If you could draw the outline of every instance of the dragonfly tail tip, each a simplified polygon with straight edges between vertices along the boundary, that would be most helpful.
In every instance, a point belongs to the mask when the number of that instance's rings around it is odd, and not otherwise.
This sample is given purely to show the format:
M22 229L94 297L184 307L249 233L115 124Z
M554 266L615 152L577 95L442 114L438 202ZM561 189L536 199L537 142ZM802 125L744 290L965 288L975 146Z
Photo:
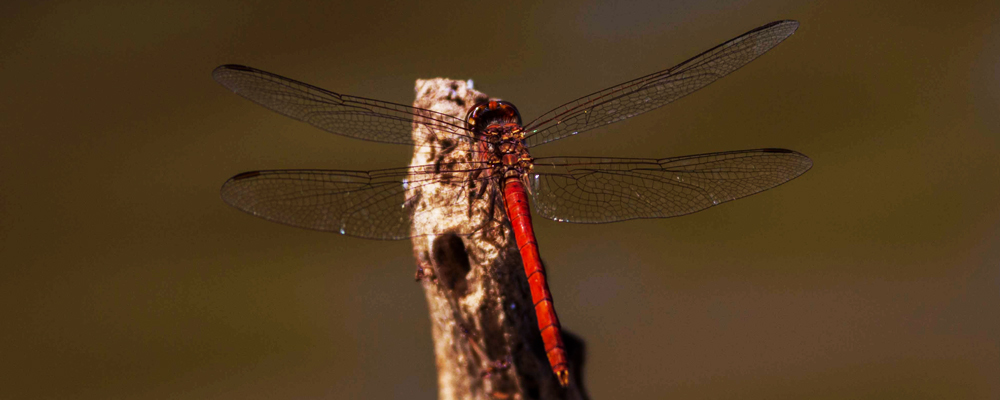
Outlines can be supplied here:
M555 373L559 382L562 387L567 387L569 382L569 374L567 370L562 370Z

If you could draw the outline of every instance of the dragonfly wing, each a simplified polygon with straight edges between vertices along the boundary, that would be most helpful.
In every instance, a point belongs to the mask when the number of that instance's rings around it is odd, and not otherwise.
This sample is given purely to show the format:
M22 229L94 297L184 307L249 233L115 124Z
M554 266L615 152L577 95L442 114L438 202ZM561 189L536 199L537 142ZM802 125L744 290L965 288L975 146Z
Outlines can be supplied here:
M213 78L222 85L243 97L281 114L310 124L326 131L354 138L372 141L399 144L417 144L412 137L413 123L423 124L434 132L459 139L468 139L474 136L465 129L464 121L442 113L393 103L336 93L288 78L253 68L239 65L223 65L213 70Z
M559 221L586 223L605 223L640 218L662 218L690 214L725 202L755 194L782 184L806 172L812 165L812 161L804 155L790 150L778 149L757 149L658 159L610 158L578 158L560 157L535 159L533 172L528 174L527 178L536 211L544 217Z
M798 27L797 21L777 21L757 28L702 53L675 66L592 94L565 104L539 117L525 125L527 147L536 146L629 118L660 107L702 88L745 65L775 46L793 33Z
M229 179L221 188L221 196L226 203L245 212L272 221L298 227L374 239L398 240L411 237L410 226L416 202L414 196L408 196L407 192L432 184L466 185L473 171L450 171L444 175L435 171L435 166L418 166L372 171L286 170L256 171L239 174Z

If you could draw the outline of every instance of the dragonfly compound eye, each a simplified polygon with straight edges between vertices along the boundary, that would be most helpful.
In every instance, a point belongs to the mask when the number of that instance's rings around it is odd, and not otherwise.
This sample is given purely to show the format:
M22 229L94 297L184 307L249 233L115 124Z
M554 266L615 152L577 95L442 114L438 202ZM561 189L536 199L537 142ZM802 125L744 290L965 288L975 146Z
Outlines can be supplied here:
M468 129L481 134L491 130L495 130L505 125L514 124L520 126L522 122L520 115L516 107L512 103L501 100L492 100L479 103L472 107L468 113L466 120Z

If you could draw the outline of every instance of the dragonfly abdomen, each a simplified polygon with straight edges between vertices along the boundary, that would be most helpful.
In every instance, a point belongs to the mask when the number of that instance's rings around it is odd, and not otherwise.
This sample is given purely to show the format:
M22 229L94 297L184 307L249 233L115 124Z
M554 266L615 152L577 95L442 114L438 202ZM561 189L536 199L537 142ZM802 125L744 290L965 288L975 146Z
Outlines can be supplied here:
M530 288L539 330L544 344L547 357L554 373L562 386L568 386L568 366L564 343L562 339L561 328L547 283L545 272L541 262L531 220L526 191L518 176L506 178L504 184L504 195L506 211L512 226Z

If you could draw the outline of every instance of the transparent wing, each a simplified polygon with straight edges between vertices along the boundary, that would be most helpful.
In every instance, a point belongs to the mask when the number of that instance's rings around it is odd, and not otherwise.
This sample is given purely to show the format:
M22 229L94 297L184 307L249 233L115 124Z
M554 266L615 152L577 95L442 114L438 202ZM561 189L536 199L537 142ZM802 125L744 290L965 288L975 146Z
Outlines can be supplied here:
M264 71L240 65L223 65L213 70L213 79L239 95L281 114L307 123L329 132L363 140L400 144L416 144L412 138L413 122L423 124L436 133L457 138L467 139L475 137L465 129L464 121L445 114L394 103L335 93L324 89Z
M640 218L658 218L678 216L693 213L721 203L755 194L782 184L806 172L813 164L804 154L777 148L714 153L660 159L609 158L579 158L559 157L534 159L534 172L526 176L536 211L544 217L559 221L586 223L604 223Z
M431 184L444 184L468 186L470 181L481 181L488 178L478 173L479 168L442 172L432 165L370 171L296 170L255 171L239 174L229 179L221 188L221 196L226 203L245 212L268 220L302 228L333 232L365 238L394 240L409 238L415 199L407 200L407 190ZM470 232L455 232L462 235Z
M796 21L778 21L762 26L704 52L673 67L592 94L565 104L539 117L525 125L527 147L536 146L632 117L665 105L706 86L750 62L778 44L793 33L799 25Z

